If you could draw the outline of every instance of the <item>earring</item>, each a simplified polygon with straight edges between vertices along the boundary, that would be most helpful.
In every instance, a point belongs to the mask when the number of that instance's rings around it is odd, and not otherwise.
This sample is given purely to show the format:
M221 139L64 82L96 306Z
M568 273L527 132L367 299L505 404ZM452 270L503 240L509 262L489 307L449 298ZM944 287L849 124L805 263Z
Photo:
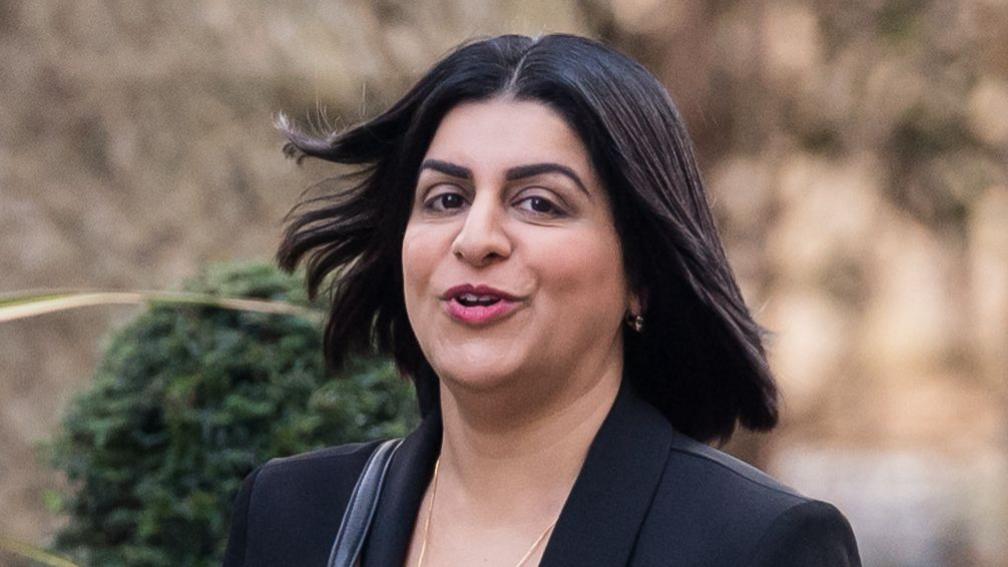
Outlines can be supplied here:
M644 317L640 315L627 311L626 321L627 325L637 333L641 333L643 329L644 325Z

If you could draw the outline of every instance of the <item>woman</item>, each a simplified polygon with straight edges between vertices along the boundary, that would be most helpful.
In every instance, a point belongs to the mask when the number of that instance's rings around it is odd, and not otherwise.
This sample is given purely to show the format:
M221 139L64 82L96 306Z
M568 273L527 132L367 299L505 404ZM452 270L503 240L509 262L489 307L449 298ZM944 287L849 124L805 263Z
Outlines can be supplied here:
M307 260L307 283L313 295L333 273L332 308L325 334L326 357L335 369L349 353L375 348L394 357L401 371L415 381L424 420L392 457L361 557L362 566L557 565L859 565L855 540L846 519L831 505L808 499L705 443L729 438L737 424L766 431L777 423L777 393L761 345L761 330L748 314L719 242L686 132L664 88L640 65L594 41L567 34L535 38L504 36L464 45L441 60L393 108L366 123L326 137L310 137L281 120L290 153L355 166L340 193L303 203L289 225L277 259L288 270ZM237 500L225 565L325 565L354 484L378 443L371 441L273 461L249 475Z

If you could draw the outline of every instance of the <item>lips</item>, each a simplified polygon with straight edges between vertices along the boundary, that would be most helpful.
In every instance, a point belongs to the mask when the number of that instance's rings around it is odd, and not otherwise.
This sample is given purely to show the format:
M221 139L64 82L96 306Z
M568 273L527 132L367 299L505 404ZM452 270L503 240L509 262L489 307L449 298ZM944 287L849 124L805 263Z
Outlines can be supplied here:
M476 296L476 298L484 298L501 299L509 301L517 301L516 297L508 293L486 285L461 284L450 288L442 295L442 299L452 299L463 295L470 296Z
M449 289L442 295L443 305L448 315L459 322L470 325L485 325L502 319L514 312L520 305L519 298L508 293L486 285L479 285L463 284Z

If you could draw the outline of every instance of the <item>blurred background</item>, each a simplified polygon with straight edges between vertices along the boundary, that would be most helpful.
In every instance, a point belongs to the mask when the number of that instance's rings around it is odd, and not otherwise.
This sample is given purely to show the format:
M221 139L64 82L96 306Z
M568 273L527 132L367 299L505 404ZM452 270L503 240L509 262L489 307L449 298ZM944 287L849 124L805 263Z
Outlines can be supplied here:
M39 288L172 289L213 260L270 260L279 239L282 216L305 188L333 171L310 161L299 167L283 158L271 116L281 110L306 120L324 112L336 126L350 125L387 107L446 50L469 37L510 32L536 34L563 31L599 38L638 59L661 79L678 103L693 137L730 258L757 319L775 333L768 346L785 396L784 424L771 435L739 435L728 449L809 495L835 502L852 521L866 566L1008 565L1008 179L1008 3L1003 0L921 1L904 0L795 1L527 0L320 1L47 2L0 0L0 293ZM37 444L53 436L70 399L87 387L103 350L102 338L137 312L133 307L97 307L0 324L0 534L44 547L64 520L45 505L45 494L65 481L37 458Z

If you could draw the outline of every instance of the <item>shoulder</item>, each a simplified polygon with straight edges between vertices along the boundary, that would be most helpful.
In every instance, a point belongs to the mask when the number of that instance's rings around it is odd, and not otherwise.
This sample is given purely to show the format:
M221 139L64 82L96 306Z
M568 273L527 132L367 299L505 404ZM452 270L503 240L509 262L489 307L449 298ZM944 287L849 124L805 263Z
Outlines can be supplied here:
M663 559L658 564L754 565L858 565L856 545L848 522L836 508L829 504L806 497L752 466L723 452L674 432L672 442L662 479L641 532L639 552L645 559L649 554ZM817 561L792 563L782 562L776 553L792 554L799 542L814 551L824 547L835 549L852 560L848 562ZM675 560L668 562L670 552Z
M819 565L826 566L850 566L857 567L861 565L855 538L847 519L832 505L821 501L809 500L793 506L778 515L766 531L752 554L749 565L754 567Z
M356 443L332 447L288 457L271 459L255 473L250 503L250 513L268 513L272 520L278 514L303 515L307 509L324 507L325 514L332 514L335 505L345 502L367 460L377 446L376 442Z
M804 496L758 469L722 451L694 440L677 432L673 432L669 458L666 463L664 480L694 478L702 482L697 491L699 496L713 497L718 494L739 506L773 510L806 500Z
M347 502L360 473L379 441L337 446L288 457L273 459L253 471L246 478L234 504L231 528L224 566L238 566L289 564L324 564Z
M260 468L255 483L260 486L269 484L273 481L280 480L282 485L288 485L293 480L306 482L310 485L316 480L332 481L344 477L351 477L355 481L366 462L380 441L374 441L363 443L354 443L325 448L291 456L271 459Z

